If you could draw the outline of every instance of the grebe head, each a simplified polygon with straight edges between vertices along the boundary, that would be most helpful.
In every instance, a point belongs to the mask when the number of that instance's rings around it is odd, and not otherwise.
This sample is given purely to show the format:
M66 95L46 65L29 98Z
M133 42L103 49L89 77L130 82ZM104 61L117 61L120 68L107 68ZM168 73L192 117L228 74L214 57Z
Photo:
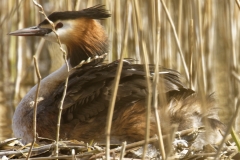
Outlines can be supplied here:
M85 60L91 57L99 56L108 52L108 40L107 36L103 27L96 19L103 19L107 18L111 16L108 11L104 9L102 5L99 5L92 7L78 11L73 11L55 12L48 16L48 19L52 21L54 24L56 32L58 35L61 42L67 46L68 52L68 57L72 66L75 66L83 60ZM56 36L52 29L52 27L46 19L36 26L31 27L22 29L9 33L9 35L18 36L40 36L47 40L54 42L58 42Z

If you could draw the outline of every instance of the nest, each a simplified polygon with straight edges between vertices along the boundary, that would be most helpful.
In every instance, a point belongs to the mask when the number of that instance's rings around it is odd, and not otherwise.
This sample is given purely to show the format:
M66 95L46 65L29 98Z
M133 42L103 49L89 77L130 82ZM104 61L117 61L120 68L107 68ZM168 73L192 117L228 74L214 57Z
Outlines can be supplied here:
M199 128L194 128L178 132L175 133L175 138L171 141L170 146L172 147L164 147L170 149L166 150L168 159L181 159L188 160L199 159L197 160L206 159L240 159L240 153L235 143L229 142L232 140L226 140L225 143L213 144L215 145L209 144L205 145L202 150L195 150L191 145L194 141L200 132L204 131L204 126ZM75 140L71 140L59 141L58 146L58 152L56 152L56 141L50 139L38 137L37 139L37 143L34 144L30 156L32 160L55 159L79 159L83 160L88 159L106 159L105 147L106 148L104 144L99 144L94 142L86 143ZM143 155L144 154L145 159L162 159L162 157L158 146L159 138L156 136L149 139L148 143L144 140L135 143L127 144L124 142L121 144L112 144L110 151L110 158L113 159L125 159L123 160L132 159L142 159ZM15 138L11 138L0 142L0 156L3 160L12 159L26 159L29 153L32 144L23 145L19 139ZM164 135L162 139L166 139L170 136ZM144 146L146 146L146 152L144 153ZM187 137L188 141L184 139Z

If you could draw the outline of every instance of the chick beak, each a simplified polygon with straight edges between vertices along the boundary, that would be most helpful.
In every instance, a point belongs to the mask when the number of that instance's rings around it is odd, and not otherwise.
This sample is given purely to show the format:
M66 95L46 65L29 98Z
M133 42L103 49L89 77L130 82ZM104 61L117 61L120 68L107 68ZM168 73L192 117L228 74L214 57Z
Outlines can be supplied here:
M41 28L38 26L35 26L31 27L22 29L12 32L11 32L7 35L20 36L43 36L53 31L51 30L53 29L45 28Z

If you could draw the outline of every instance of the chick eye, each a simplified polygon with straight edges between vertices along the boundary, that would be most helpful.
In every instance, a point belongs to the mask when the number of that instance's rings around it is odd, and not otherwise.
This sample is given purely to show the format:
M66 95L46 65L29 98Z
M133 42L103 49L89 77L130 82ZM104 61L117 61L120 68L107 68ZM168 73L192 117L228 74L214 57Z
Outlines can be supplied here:
M63 23L60 22L56 24L58 25L55 26L56 31L58 28L62 28L63 27Z

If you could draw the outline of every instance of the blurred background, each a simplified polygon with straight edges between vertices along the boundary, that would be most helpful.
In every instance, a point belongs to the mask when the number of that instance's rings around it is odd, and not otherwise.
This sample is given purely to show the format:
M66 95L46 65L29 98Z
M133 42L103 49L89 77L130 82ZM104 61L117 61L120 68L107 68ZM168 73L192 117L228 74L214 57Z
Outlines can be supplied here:
M164 9L162 1L158 0L48 0L39 0L38 3L42 5L47 15L55 11L78 10L93 6L97 4L104 4L113 17L101 21L108 33L110 46L107 61L110 62L119 58L121 52L123 49L125 58L134 58L137 63L144 63L143 53L147 53L150 63L155 63L159 60L159 64L165 67L177 70L181 73L181 79L187 87L191 87L202 95L214 93L217 100L217 105L221 108L220 115L223 122L227 124L235 111L238 103L239 95L240 71L240 53L239 55L240 47L239 43L240 18L238 1L214 0L164 0L167 10ZM7 35L9 32L39 24L44 18L31 0L0 0L0 97L0 140L7 138L12 137L11 124L11 119L15 109L20 101L32 86L34 86L37 82L33 64L33 55L37 56L41 74L43 78L63 64L62 54L58 49L57 44L49 43L38 37L12 37ZM240 126L239 113L234 126L238 132ZM166 14L170 14L170 20ZM169 23L171 18L172 25Z

